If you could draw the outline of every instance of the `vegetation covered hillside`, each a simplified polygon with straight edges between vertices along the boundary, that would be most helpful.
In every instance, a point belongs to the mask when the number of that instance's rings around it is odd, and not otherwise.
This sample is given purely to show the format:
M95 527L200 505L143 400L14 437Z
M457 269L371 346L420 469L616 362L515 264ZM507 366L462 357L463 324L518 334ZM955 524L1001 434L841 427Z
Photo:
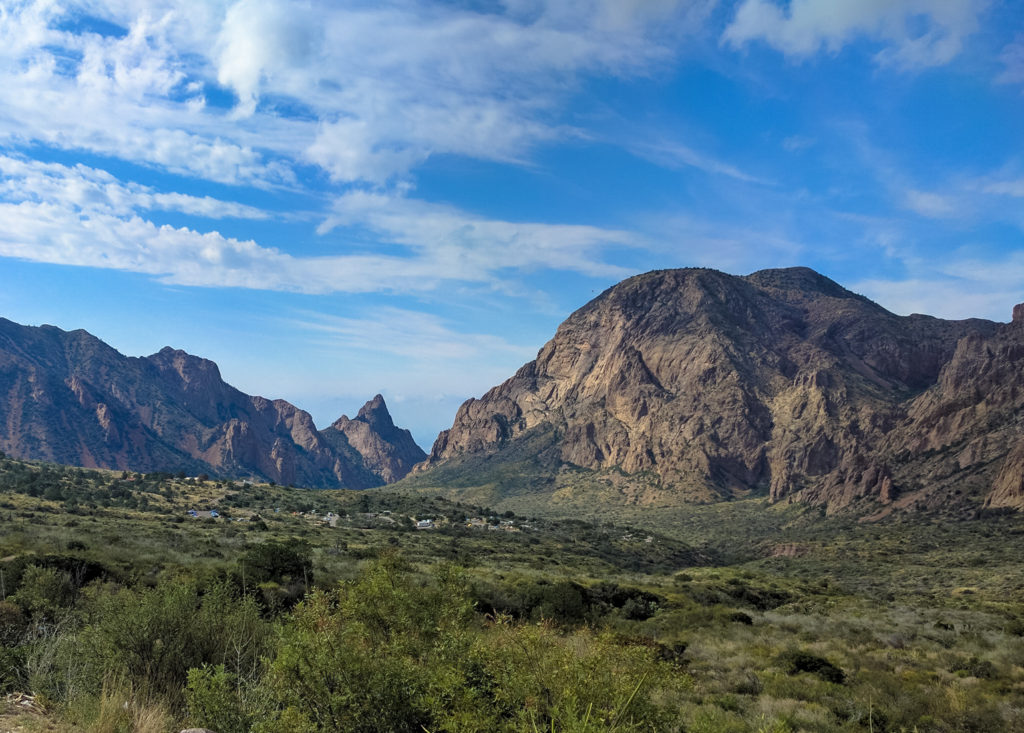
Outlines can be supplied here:
M0 466L0 689L12 703L0 718L0 728L32 724L77 731L171 731L197 724L219 731L525 731L670 730L705 731L1015 730L1024 728L1024 555L1016 538L1024 528L1016 515L994 513L972 521L857 524L809 510L750 500L693 508L687 521L662 522L642 511L614 523L525 516L428 497L372 492L324 492L176 476L92 471L3 459Z

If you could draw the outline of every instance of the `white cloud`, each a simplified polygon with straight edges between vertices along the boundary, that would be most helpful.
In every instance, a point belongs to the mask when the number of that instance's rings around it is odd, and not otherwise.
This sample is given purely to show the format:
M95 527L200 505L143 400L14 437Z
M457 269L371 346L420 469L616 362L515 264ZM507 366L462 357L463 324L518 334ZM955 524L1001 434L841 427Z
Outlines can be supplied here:
M737 207L739 215L731 222L680 214L652 218L646 228L653 236L658 236L659 243L652 247L661 254L662 261L669 266L704 266L735 273L767 268L803 264L807 255L807 248L791 237L786 227L768 213L750 217ZM758 226L749 226L739 223L748 220L758 221Z
M1013 42L1005 46L1000 54L999 59L1003 65L1003 69L996 79L997 83L1016 84L1024 84L1024 33L1017 35Z
M969 281L943 278L931 279L913 278L899 281L881 280L866 280L851 284L849 288L868 297L901 316L917 313L955 320L978 317L1007 322L1014 303L1024 298L1024 294L1008 290L996 291L986 290L984 284Z
M343 316L304 311L281 320L288 333L301 338L321 356L295 368L276 369L253 382L251 391L277 393L284 388L297 403L324 403L315 413L319 426L329 424L343 412L352 415L357 406L375 392L384 392L397 423L410 428L422 446L429 449L440 428L448 426L458 407L469 395L478 395L509 377L523 363L534 358L548 333L541 334L534 343L519 345L500 336L463 330L447 320L434 315L401 308L375 308ZM253 365L239 364L239 371L252 381ZM337 399L341 395L352 395L347 404ZM344 375L339 374L338 364L344 364Z
M225 237L217 232L200 232L184 227L159 226L135 216L125 219L107 214L84 215L53 204L23 202L18 204L0 203L0 216L6 225L0 233L0 256L48 263L113 269L153 275L166 284L213 287L231 287L311 293L395 291L427 291L448 278L463 279L473 275L482 280L490 274L486 270L466 271L451 276L437 259L352 255L317 257L298 257L251 242Z
M605 249L639 245L635 234L586 226L492 220L394 195L359 193L350 184L408 193L413 169L434 154L453 154L504 162L522 162L537 143L576 133L557 123L559 107L575 88L577 74L640 74L671 57L670 40L704 22L713 0L514 2L485 14L443 4L395 1L381 4L253 0L198 4L164 0L53 3L29 0L15 6L0 6L0 152L43 146L127 161L166 173L241 186L301 188L295 171L311 163L323 169L343 192L320 231L346 225L372 231L388 254L338 249L320 257L301 256L201 229L160 227L148 219L150 210L178 211L196 217L266 219L267 213L239 203L169 191L116 178L97 167L37 163L13 152L0 159L0 201L10 220L0 239L0 254L39 261L128 270L155 276L168 283L322 292L421 291L447 281L473 282L514 291L516 283L498 283L509 271L551 268L607 277L629 272L602 261ZM688 164L746 179L740 170L680 148ZM91 16L125 30L100 34L87 30ZM224 86L238 97L225 107Z
M987 0L815 0L791 0L785 7L772 0L744 0L723 35L722 40L738 47L755 40L762 40L774 48L791 57L807 57L824 50L834 54L856 39L865 38L885 45L876 57L877 62L903 68L917 68L946 64L961 51L964 39L978 30L980 14L987 5Z
M203 66L194 62L212 43L196 23L210 18L204 8L141 3L128 9L112 7L86 7L45 2L28 2L2 10L0 29L0 145L42 144L65 149L84 150L128 161L148 164L168 171L226 183L265 183L291 180L287 167L253 149L253 136L243 129L231 130L221 113L207 108L200 94ZM93 12L129 30L121 36L61 30L63 22Z
M982 190L986 193L1016 197L1024 197L1024 178L1014 180L1010 180L994 181L985 185Z
M174 211L210 219L234 218L259 220L268 218L268 214L262 210L235 202L219 200L208 196L199 197L175 192L164 193L135 183L122 183L106 171L79 164L72 167L54 163L44 163L28 159L0 155L0 198L15 202L26 201L46 202L67 207L91 215L103 213L123 217L132 215L137 209Z
M944 318L959 319L977 317L1008 322L1014 305L1024 301L1024 253L1017 252L998 260L954 259L936 268L925 265L914 266L911 277L901 280L866 280L850 285L851 289L866 295L894 312L901 314L922 313Z
M308 3L299 2L283 3L272 0L240 0L228 9L218 38L215 63L220 84L235 89L239 99L237 116L249 116L254 114L265 78L274 76L277 71L309 65L320 37L318 19ZM273 88L275 79L270 78L267 84Z
M952 197L935 193L910 189L905 192L905 206L916 213L929 218L950 218L963 214L961 206Z
M134 183L122 183L105 171L81 165L72 167L0 155L0 256L50 263L116 269L152 275L167 283L198 286L235 287L315 293L392 291L415 292L430 290L447 281L476 282L498 287L501 271L547 268L601 276L621 276L628 271L602 263L605 248L638 245L638 238L630 233L594 227L510 222L474 217L456 209L377 194L355 193L342 197L322 232L339 225L371 229L395 254L345 254L297 257L273 248L194 229L158 226L136 214L141 209L179 210L195 216L265 218L266 213L237 203L176 193L162 193Z
M487 274L506 268L528 269L547 268L570 271L596 276L625 276L628 270L603 263L600 255L605 248L642 246L642 240L633 233L590 226L501 221L474 216L451 207L373 193L355 192L337 199L333 214L320 226L320 232L325 233L338 226L369 228L384 241L409 247L441 265L457 279L484 280Z
M44 0L0 7L0 144L41 143L66 149L81 149L216 182L266 186L292 182L294 166L311 163L322 167L338 182L359 181L381 184L408 176L411 170L432 155L451 153L499 161L521 160L536 144L568 133L552 120L582 73L639 74L671 57L671 39L700 25L714 3L710 0L511 2L505 12L474 12L449 5L395 1L381 4L247 0L231 3L195 3L155 0L68 3L67 8ZM91 14L128 30L121 36L72 31L64 21ZM219 85L238 96L232 111L209 102Z
M514 345L502 338L491 334L469 333L455 330L443 319L431 314L398 308L384 307L358 317L345 317L314 313L302 313L299 318L288 321L289 325L328 336L330 345L348 354L355 350L374 354L385 353L399 357L430 361L448 362L454 358L459 360L489 358L497 354L506 362L511 358L526 360L535 356L537 347Z
M745 172L732 164L725 162L681 144L664 142L666 143L632 143L629 148L634 154L664 167L672 168L691 167L715 175L725 176L743 182L770 185L770 182Z

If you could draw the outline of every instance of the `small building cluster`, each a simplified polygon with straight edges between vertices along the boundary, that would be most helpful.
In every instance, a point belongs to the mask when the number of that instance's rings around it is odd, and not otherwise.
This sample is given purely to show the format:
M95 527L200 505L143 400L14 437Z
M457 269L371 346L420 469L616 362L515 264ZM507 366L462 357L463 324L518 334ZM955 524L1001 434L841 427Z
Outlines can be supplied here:
M486 519L482 517L468 517L465 521L465 527L472 529L495 531L519 532L520 528L516 526L513 519L506 518L495 521L494 519Z

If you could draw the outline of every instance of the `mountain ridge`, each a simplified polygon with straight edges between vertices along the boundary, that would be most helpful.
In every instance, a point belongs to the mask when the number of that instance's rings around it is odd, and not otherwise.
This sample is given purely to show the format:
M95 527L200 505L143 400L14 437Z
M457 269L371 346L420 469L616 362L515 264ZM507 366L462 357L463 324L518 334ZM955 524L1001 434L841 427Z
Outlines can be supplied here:
M215 362L168 346L147 357L126 357L85 330L65 331L53 326L30 327L0 318L0 448L11 455L83 466L145 471L170 469L240 478L252 478L319 488L367 488L399 479L413 463L426 457L407 432L395 427L380 394L362 408L375 411L377 424L390 427L387 436L378 435L368 423L361 431L360 444L374 447L372 452L361 452L358 447L343 448L337 435L318 430L309 414L286 401L248 395L225 383Z
M496 466L518 438L546 426L562 466L648 477L634 485L622 499L635 503L717 501L762 492L775 501L801 501L837 511L856 506L876 513L955 500L960 489L964 505L1019 506L1023 492L1007 468L999 493L988 500L998 468L1022 430L1012 416L1021 406L1019 359L1018 320L1006 325L981 319L950 321L921 315L899 316L808 268L765 270L738 277L700 267L640 274L611 287L570 315L533 360L481 397L462 404L450 429L441 432L415 482L427 485L431 471L479 456ZM1002 396L987 425L966 414L955 427L939 419L968 394L975 409L987 392ZM919 433L932 420L930 450L922 448ZM949 456L963 441L972 442L974 455ZM961 370L972 385L945 386ZM542 470L531 479L541 485L546 479ZM1012 386L997 390L999 379Z

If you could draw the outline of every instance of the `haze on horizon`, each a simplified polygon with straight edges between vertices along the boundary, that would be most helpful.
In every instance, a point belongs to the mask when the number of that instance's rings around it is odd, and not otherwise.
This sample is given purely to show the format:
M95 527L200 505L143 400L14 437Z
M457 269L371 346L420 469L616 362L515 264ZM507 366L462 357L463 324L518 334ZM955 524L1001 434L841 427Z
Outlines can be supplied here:
M618 280L650 269L706 265L739 275L766 267L809 266L897 312L1006 320L1024 292L1024 13L1012 0L505 0L294 2L263 0L224 2L28 0L0 5L0 315L24 324L84 328L129 355L152 354L167 344L215 360L227 381L246 392L284 398L311 412L321 427L382 392L395 418L426 449L464 399L481 394L531 358L569 313Z

